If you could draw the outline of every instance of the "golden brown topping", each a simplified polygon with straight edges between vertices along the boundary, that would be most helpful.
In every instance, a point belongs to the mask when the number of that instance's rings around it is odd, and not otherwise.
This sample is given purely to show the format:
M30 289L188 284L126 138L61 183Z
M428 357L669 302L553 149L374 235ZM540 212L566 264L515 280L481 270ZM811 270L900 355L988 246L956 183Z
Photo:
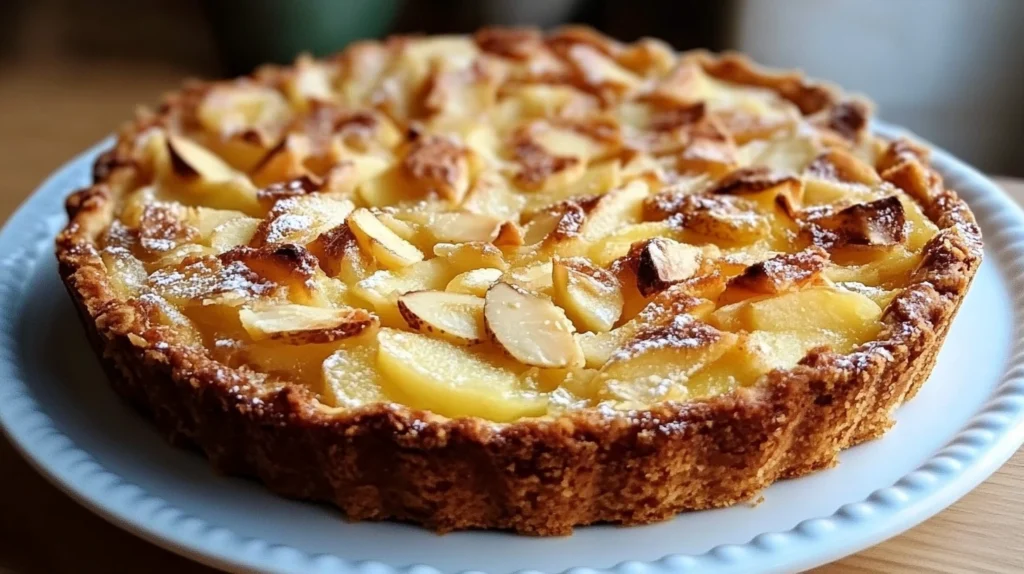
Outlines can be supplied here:
M874 316L898 294L939 232L929 216L943 187L918 147L907 141L883 142L868 135L869 107L791 73L760 70L738 55L678 54L654 39L622 44L589 29L570 26L547 35L534 29L484 29L472 36L406 37L356 45L325 62L303 57L291 68L266 67L243 81L195 84L138 125L97 168L97 175L113 179L68 203L73 214L114 204L115 223L96 231L98 252L117 297L147 299L136 308L154 323L172 324L191 345L217 344L214 356L265 373L270 381L307 384L324 405L349 406L392 399L391 391L436 414L509 420L608 402L612 408L647 408L652 401L710 396L752 383L774 368L789 368L822 344L844 352L867 340L880 328Z
M749 243L770 233L770 223L768 217L759 213L755 203L742 197L721 195L687 194L669 193L652 196L645 204L645 219L654 220L667 218L675 226L727 244Z
M469 187L469 172L467 150L449 139L437 136L428 136L418 139L412 144L402 163L402 167L406 174L427 193L436 193L456 204L461 201Z
M701 64L705 72L712 76L726 81L771 89L777 91L781 96L795 104L805 116L824 109L835 101L836 96L832 90L823 86L809 83L797 72L768 73L760 69L741 54L727 53L715 59L706 56L702 58Z
M501 56L517 60L527 60L537 52L543 45L542 37L539 31L533 28L482 28L474 34L474 39L481 50Z
M567 201L534 216L526 225L523 231L523 244L528 245L533 245L543 241L551 243L578 236L587 216L584 208L574 201Z
M309 194L321 191L323 187L323 182L316 177L311 175L303 175L303 176L285 181L279 182L275 182L257 191L257 197L264 206L268 207L272 207L279 199Z
M244 246L237 247L219 255L219 260L225 265L238 262L243 264L250 269L260 277L283 285L296 284L304 284L313 277L318 266L318 261L308 250L301 246L290 244L277 244L256 248Z
M870 108L866 102L859 100L849 100L836 104L828 109L819 123L829 129L850 140L856 141L860 139L867 130Z
M327 343L356 336L378 325L377 317L362 309L346 308L342 309L302 306L304 305L284 304L255 309L240 309L239 318L243 327L253 339L257 341L269 339L292 345L297 345Z
M797 253L779 255L750 266L739 275L728 281L728 290L742 290L757 294L773 295L796 289L815 280L828 262L829 258L828 252L816 245ZM727 302L720 300L720 305Z
M929 156L928 150L920 145L906 138L901 138L891 142L882 155L876 162L876 168L878 172L883 174L887 171L907 161L917 162L922 161L927 161Z
M584 46L591 48L607 57L615 58L623 48L620 43L587 26L572 25L559 28L546 37L547 44L564 58L573 47Z
M737 170L729 174L718 182L709 192L713 194L732 195L752 195L784 186L800 186L800 180L794 176L775 172L765 167L751 167Z
M824 179L843 182L857 183L874 186L881 183L881 179L876 171L869 165L850 153L836 149L832 149L819 155L805 170L808 175Z
M316 256L322 269L330 276L336 276L340 271L342 259L356 257L369 257L361 252L356 238L346 222L338 226L324 232L309 246L310 252Z
M898 197L891 196L871 202L855 204L836 213L827 215L813 214L809 221L813 229L811 233L813 242L826 248L839 247L877 247L888 248L904 242L906 238L906 219L903 206Z
M695 276L701 267L703 260L702 250L698 247L663 238L655 238L632 246L628 258L632 261L637 283L637 288L644 297L648 297L669 287L674 284L682 282Z
M138 224L139 239L142 247L152 253L160 253L168 251L197 237L199 231L184 222L176 205L160 204L149 204L144 207L141 218Z

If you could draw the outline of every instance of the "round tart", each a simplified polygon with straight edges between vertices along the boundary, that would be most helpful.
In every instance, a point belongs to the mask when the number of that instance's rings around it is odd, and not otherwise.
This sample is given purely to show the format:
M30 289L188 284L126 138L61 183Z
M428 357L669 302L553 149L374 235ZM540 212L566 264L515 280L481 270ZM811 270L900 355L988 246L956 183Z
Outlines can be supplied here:
M195 445L223 472L256 477L281 495L333 503L354 519L399 519L438 529L497 528L538 535L562 534L594 521L637 524L751 499L772 482L832 466L843 448L884 434L894 409L914 395L928 376L947 331L982 258L981 235L967 207L929 166L927 149L909 140L885 141L869 133L869 104L795 73L762 70L737 54L675 53L656 39L624 44L575 26L546 34L526 29L485 29L470 37L403 37L355 45L325 61L300 58L292 68L268 67L238 80L188 84L154 112L142 112L95 163L94 184L69 197L69 224L56 240L60 273L116 391L145 412L174 443Z

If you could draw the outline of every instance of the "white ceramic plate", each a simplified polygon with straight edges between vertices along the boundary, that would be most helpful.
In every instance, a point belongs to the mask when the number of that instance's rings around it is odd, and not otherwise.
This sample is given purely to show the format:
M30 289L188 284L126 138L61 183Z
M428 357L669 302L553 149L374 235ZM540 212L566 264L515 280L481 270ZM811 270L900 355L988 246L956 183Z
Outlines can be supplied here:
M1024 441L1024 349L1020 334L1024 324L1024 214L988 180L946 154L936 153L936 166L971 205L985 233L986 259L941 352L934 374L917 397L897 412L898 424L884 438L843 452L839 467L771 486L760 505L684 514L671 521L644 527L597 526L578 529L572 537L540 539L493 532L466 532L440 536L413 526L388 523L348 523L332 508L277 498L254 482L215 475L200 455L168 446L145 421L116 397L106 383L56 273L51 239L64 222L62 200L73 189L87 183L91 160L105 142L72 161L51 177L0 232L0 389L0 422L13 442L44 475L85 505L111 521L162 546L223 569L286 572L361 572L377 574L476 571L615 572L619 574L788 571L810 567L847 555L899 533L948 506L996 470Z

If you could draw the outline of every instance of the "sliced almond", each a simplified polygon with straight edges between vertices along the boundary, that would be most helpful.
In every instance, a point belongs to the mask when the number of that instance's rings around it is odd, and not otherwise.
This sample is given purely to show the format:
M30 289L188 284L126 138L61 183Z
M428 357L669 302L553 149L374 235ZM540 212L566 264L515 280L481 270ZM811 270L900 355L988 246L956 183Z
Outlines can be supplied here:
M635 253L637 286L640 293L646 297L663 290L672 285L694 277L698 272L703 262L703 250L699 247L677 242L666 238L655 238L640 244L635 244L633 249Z
M386 226L369 210L360 208L354 211L349 216L347 222L359 245L385 267L392 269L397 269L424 260L424 255L418 248L399 236Z
M478 296L483 297L488 289L502 277L503 270L495 268L480 268L461 273L452 279L448 284L444 290L455 293L465 293Z
M483 313L484 307L484 298L473 295L443 291L415 291L402 295L398 300L398 310L411 329L436 336L459 345L473 345L482 342L486 336Z
M355 336L377 325L377 317L362 309L352 308L326 308L287 304L254 309L244 308L239 311L239 318L244 329L256 341L271 339L294 345L325 343Z
M493 242L498 235L502 225L502 221L489 216L465 212L449 212L432 215L423 227L435 243L461 243L477 241L482 242Z
M187 180L196 180L200 179L207 182L221 182L230 180L241 175L224 161L212 152L191 140L177 135L168 134L166 138L171 168L175 175Z
M579 331L591 331L602 332L610 330L621 316L624 304L624 297L619 283L615 276L603 269L596 267L584 258L569 258L553 260L552 267L553 295L555 303L562 307Z
M485 297L484 315L487 329L493 340L511 356L522 364L547 368L562 368L584 365L582 352L573 335L574 328L563 311L549 300L508 284L499 282L490 288Z

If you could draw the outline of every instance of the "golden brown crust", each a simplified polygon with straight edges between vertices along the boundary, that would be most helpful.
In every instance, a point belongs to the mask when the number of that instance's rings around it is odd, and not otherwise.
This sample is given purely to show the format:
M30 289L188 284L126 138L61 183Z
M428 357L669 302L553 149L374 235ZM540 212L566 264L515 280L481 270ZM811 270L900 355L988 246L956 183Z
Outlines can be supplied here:
M914 196L941 231L930 240L910 285L885 309L881 335L845 355L815 350L790 371L772 371L751 387L713 398L665 404L637 412L582 410L550 419L497 424L474 418L448 419L395 404L377 404L351 409L323 409L305 387L266 384L266 376L245 368L228 368L155 317L144 301L128 303L117 297L97 249L97 238L111 222L115 198L136 179L140 168L131 160L130 141L154 118L145 118L124 132L116 147L97 159L94 184L68 198L69 223L57 239L59 272L116 391L148 415L172 442L198 446L222 472L256 477L281 495L333 503L353 519L396 519L420 523L441 531L469 528L501 528L536 535L568 534L574 526L602 522L641 524L668 518L681 511L725 506L749 499L778 479L800 475L835 464L840 449L881 435L891 424L890 412L920 389L981 260L981 236L968 208L911 146L895 142L876 166L884 179ZM836 94L793 74L767 75L738 55L692 55L713 76L774 89L809 114L835 109ZM565 31L547 42L556 51L582 43L600 54L619 56L622 47L575 31ZM268 271L303 269L303 254L240 250L232 255L266 262ZM521 44L537 42L532 35L480 32L476 40L486 49L515 54ZM856 122L836 120L843 136L863 128ZM187 94L169 99L168 107L180 106Z

